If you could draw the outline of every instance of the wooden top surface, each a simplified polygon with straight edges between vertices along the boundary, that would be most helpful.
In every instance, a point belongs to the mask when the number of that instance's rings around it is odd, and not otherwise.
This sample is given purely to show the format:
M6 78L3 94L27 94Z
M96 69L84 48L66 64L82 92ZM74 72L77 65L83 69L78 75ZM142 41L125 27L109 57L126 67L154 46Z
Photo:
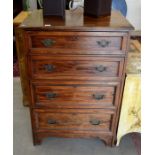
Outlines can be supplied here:
M30 12L26 11L21 11L13 20L13 25L16 26L20 25L30 14Z
M111 16L101 17L97 18L83 15L83 9L79 8L79 9L72 11L66 10L66 14L64 19L63 19L60 17L54 17L50 16L46 17L43 17L43 13L42 10L36 10L32 12L29 16L20 26L20 27L25 28L34 29L32 28L39 29L64 29L62 30L70 29L79 30L77 29L84 30L89 30L94 31L98 30L111 31L126 31L133 30L133 26L127 21L119 11L113 11L111 12Z

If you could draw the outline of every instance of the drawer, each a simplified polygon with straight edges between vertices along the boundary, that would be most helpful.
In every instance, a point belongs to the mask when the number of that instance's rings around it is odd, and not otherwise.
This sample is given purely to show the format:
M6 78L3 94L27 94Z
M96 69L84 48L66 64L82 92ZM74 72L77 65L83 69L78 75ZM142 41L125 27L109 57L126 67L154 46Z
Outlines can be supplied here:
M76 54L121 54L125 53L126 48L127 44L127 33L101 32L94 32L96 33L90 32L42 32L38 33L32 34L29 35L29 47L33 50L30 52L35 53L43 53L48 52L46 53Z
M117 99L119 95L119 85L114 85L110 86L101 84L102 85L58 85L42 84L38 83L40 84L32 84L33 100L32 102L34 107L51 108L112 108L114 109L117 105Z
M108 132L112 131L113 125L114 113L113 111L99 110L71 110L67 109L61 110L42 110L36 109L38 110L33 110L33 113L35 125L36 130L62 130L68 130L66 131L72 130L76 131L77 130L81 130L86 131L84 130L99 131L104 131Z
M67 80L79 79L77 80L84 79L91 80L95 79L95 80L107 78L109 81L109 77L113 77L111 78L117 77L117 78L122 76L124 60L124 58L119 58L92 56L47 56L44 55L40 56L31 56L29 60L30 60L30 73L32 78L37 79L69 79Z

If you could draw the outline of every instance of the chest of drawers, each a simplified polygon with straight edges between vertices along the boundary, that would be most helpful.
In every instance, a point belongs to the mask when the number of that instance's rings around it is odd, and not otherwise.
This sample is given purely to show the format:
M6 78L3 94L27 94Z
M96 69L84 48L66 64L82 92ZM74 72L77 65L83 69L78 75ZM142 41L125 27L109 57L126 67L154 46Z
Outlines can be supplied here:
M119 12L112 12L111 16L98 18L84 17L82 11L71 12L67 11L65 19L56 19L53 17L43 18L41 9L33 12L21 25L16 31L17 44L20 69L20 73L23 91L23 100L29 103L31 118L34 144L40 144L43 138L52 136L57 137L70 137L93 138L99 138L104 141L107 145L111 146L115 144L116 138L117 128L121 106L122 92L124 84L126 59L129 41L130 32L133 28L124 18Z

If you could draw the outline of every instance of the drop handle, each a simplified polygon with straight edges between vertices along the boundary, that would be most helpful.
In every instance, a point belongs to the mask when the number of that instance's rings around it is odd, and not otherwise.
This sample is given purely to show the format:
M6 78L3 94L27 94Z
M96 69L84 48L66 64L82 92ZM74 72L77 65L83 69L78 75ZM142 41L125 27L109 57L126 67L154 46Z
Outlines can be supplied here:
M110 42L111 41L103 40L99 40L101 41L97 41L97 44L102 47L104 48L109 46Z
M107 67L102 65L98 66L96 66L95 69L100 72L103 72L107 70Z
M104 99L105 95L95 94L92 95L94 99L99 100L100 100Z
M47 72L52 72L55 68L55 66L51 64L45 64L44 67Z
M92 119L94 120L90 120L90 124L95 125L100 125L101 123L101 121L96 119Z
M48 100L52 100L52 99L56 98L57 94L55 93L46 93L45 95Z
M55 44L57 42L55 40L49 39L45 39L41 41L45 47L49 47Z
M53 124L56 124L58 122L55 120L50 119L46 122L51 125Z

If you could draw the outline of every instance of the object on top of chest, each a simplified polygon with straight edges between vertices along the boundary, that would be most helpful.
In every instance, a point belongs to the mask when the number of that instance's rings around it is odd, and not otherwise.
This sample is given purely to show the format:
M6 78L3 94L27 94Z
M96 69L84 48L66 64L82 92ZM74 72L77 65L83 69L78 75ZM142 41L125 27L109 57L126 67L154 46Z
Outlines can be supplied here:
M53 16L59 16L64 17L65 15L66 1L67 0L43 0L43 12L44 16L50 16L48 15Z

